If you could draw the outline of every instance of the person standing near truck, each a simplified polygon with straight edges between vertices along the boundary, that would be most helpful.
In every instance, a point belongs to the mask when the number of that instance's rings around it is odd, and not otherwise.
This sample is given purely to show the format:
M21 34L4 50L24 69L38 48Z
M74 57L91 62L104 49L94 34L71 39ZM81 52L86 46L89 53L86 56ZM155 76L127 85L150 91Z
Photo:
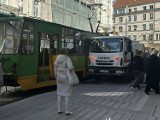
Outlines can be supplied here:
M131 89L136 90L137 87L137 89L141 89L140 86L140 81L141 81L144 70L144 62L142 56L141 58L142 51L137 49L136 51L136 55L134 56L132 64L134 73L135 80L132 86L131 85Z
M149 95L149 93L151 89L151 88L155 90L155 94L160 94L159 87L159 82L160 76L159 78L160 64L160 60L157 55L158 54L158 50L156 50L154 49L151 53L151 55L148 59L149 63L148 61L147 70L147 84L144 92L148 95Z

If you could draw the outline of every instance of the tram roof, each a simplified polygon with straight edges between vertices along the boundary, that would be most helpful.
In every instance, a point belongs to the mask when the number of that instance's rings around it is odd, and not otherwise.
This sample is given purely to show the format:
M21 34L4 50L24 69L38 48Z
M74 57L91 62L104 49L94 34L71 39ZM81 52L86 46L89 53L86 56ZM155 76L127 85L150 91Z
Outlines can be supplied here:
M68 26L63 25L56 23L47 21L39 19L27 17L23 16L24 17L20 16L3 16L5 17L0 17L0 21L5 21L18 20L24 20L22 19L27 20L29 20L43 22L52 24L59 25L65 27L71 28ZM93 33L89 31L82 30L77 28L73 28L73 29L81 31L86 32L89 34L95 34L97 33Z
M4 17L11 16L10 14L2 13L0 11L0 17Z

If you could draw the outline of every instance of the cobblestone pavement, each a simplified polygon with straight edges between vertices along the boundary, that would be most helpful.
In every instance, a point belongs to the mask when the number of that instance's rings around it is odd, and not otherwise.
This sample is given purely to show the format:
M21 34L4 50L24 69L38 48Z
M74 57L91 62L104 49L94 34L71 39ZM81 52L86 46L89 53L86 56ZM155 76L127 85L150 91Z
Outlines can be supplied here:
M57 100L56 91L46 93L27 98L7 105L0 107L0 120L160 120L160 95L155 94L152 92L149 96L144 93L142 87L142 90L138 90L134 91L130 89L130 85L126 83L110 83L88 84L90 83L82 84L74 87L74 94L72 98L72 109L74 113L68 117L64 114L57 114Z

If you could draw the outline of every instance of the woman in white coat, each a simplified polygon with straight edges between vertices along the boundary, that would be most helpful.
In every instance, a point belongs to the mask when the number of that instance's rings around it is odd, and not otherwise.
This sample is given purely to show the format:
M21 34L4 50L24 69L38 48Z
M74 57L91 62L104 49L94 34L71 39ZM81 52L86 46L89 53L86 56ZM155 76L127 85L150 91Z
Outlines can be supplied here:
M65 105L66 111L66 115L68 115L72 114L70 105L72 93L73 86L69 84L67 77L66 70L69 69L70 71L74 70L74 69L71 59L67 56L68 52L68 49L67 48L63 48L60 51L60 53L57 57L54 64L54 74L57 81L57 89L58 101L57 99L58 107L58 112L59 114L63 113L62 110L62 101L64 97L65 101Z

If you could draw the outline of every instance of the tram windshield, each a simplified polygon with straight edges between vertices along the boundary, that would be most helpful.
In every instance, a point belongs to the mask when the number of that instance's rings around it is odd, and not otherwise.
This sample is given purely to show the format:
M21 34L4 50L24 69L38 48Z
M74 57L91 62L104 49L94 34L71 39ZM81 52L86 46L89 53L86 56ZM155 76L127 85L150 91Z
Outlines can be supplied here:
M9 18L5 18L7 19L0 19L0 53L3 54L17 54L20 42L20 41L22 30L23 21L19 19L15 19L9 20Z
M96 39L93 39L92 43L90 45L90 52L99 53L104 53L108 52L106 53L121 52L122 50L123 44L123 40L120 38L100 38Z

